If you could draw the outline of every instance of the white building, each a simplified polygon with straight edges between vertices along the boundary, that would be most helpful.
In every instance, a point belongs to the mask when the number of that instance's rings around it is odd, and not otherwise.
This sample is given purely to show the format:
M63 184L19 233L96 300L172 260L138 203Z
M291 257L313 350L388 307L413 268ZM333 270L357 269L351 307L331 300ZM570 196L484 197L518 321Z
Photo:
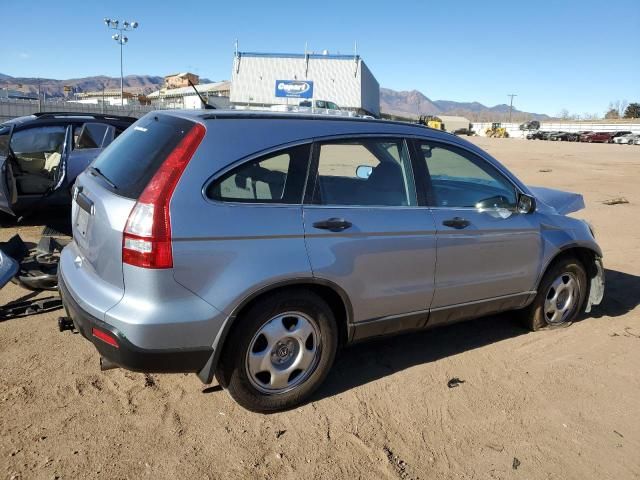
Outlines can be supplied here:
M136 94L124 91L121 100L121 93L119 89L117 90L91 91L87 92L77 93L74 100L68 100L73 103L88 104L98 105L103 103L112 106L136 104L139 104Z
M168 89L164 88L147 95L147 99L151 101L154 105L160 108L175 109L202 109L202 102L193 87L189 86L186 87L174 88ZM217 108L229 108L229 97L230 81L223 81L212 83L196 85L196 89L205 100Z
M314 54L281 54L238 52L234 55L230 100L233 105L252 107L269 107L280 104L297 105L300 101L313 99L334 102L342 108L377 116L380 114L379 84L360 56L354 55Z

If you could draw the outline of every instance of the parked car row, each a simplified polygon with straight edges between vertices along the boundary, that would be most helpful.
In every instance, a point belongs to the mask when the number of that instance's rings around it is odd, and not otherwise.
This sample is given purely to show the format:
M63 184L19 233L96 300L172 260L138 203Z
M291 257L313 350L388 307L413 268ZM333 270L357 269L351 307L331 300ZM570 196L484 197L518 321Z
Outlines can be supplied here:
M640 144L640 134L635 134L630 131L604 132L584 131L573 132L557 131L542 131L538 130L528 133L526 136L527 140L538 140L561 141L596 143L610 143L627 144L631 145L636 144Z

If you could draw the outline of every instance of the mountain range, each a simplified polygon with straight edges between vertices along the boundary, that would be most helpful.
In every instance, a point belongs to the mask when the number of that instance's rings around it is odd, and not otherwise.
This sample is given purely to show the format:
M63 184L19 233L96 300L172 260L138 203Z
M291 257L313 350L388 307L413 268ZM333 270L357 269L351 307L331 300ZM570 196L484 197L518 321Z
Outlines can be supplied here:
M397 91L386 88L380 88L380 101L381 111L389 115L414 118L420 115L459 115L467 117L470 121L506 121L510 107L505 104L489 107L477 102L460 102L445 100L432 100L418 90L404 91ZM44 78L14 77L0 73L0 88L16 89L28 94L37 95L38 89L49 98L61 98L65 96L64 87L69 85L75 92L99 91L103 89L108 90L118 90L120 86L120 79L116 77L96 76L63 80ZM160 76L142 75L129 75L124 77L124 88L130 92L140 94L147 94L162 87L164 79ZM546 115L519 111L514 108L512 114L513 121L532 120L545 120L551 118ZM211 83L209 79L201 78L200 83Z
M381 111L390 115L405 117L414 117L422 115L457 115L466 117L472 121L504 121L508 119L510 105L502 104L488 107L478 102L459 102L447 100L432 100L419 91L415 90L407 91L397 91L385 88L380 88L380 103ZM549 120L550 115L526 112L513 108L512 113L512 120L517 122L527 120Z

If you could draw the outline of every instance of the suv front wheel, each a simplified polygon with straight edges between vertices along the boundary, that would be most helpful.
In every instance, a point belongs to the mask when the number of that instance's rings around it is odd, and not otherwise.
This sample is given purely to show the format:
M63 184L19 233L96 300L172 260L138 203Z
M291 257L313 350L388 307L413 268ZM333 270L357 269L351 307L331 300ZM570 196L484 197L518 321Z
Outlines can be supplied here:
M239 317L227 341L216 374L218 381L241 406L256 412L270 412L283 410L294 407L306 400L325 379L334 361L338 343L336 323L332 311L323 299L314 293L303 289L294 289L261 298Z
M531 304L523 312L523 319L527 327L534 331L547 327L569 326L580 313L584 304L587 288L587 277L584 268L580 262L572 257L565 257L554 262L546 271L540 283L536 297Z

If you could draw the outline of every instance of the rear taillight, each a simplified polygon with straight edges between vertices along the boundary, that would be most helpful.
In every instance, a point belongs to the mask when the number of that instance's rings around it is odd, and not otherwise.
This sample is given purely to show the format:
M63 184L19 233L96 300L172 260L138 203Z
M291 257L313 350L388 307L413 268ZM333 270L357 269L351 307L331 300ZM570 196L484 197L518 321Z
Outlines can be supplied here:
M171 239L170 200L177 184L185 168L204 137L205 129L201 124L196 124L181 141L162 164L145 188L129 216L123 234L123 243L122 258L124 263L145 268L171 268L173 265Z

